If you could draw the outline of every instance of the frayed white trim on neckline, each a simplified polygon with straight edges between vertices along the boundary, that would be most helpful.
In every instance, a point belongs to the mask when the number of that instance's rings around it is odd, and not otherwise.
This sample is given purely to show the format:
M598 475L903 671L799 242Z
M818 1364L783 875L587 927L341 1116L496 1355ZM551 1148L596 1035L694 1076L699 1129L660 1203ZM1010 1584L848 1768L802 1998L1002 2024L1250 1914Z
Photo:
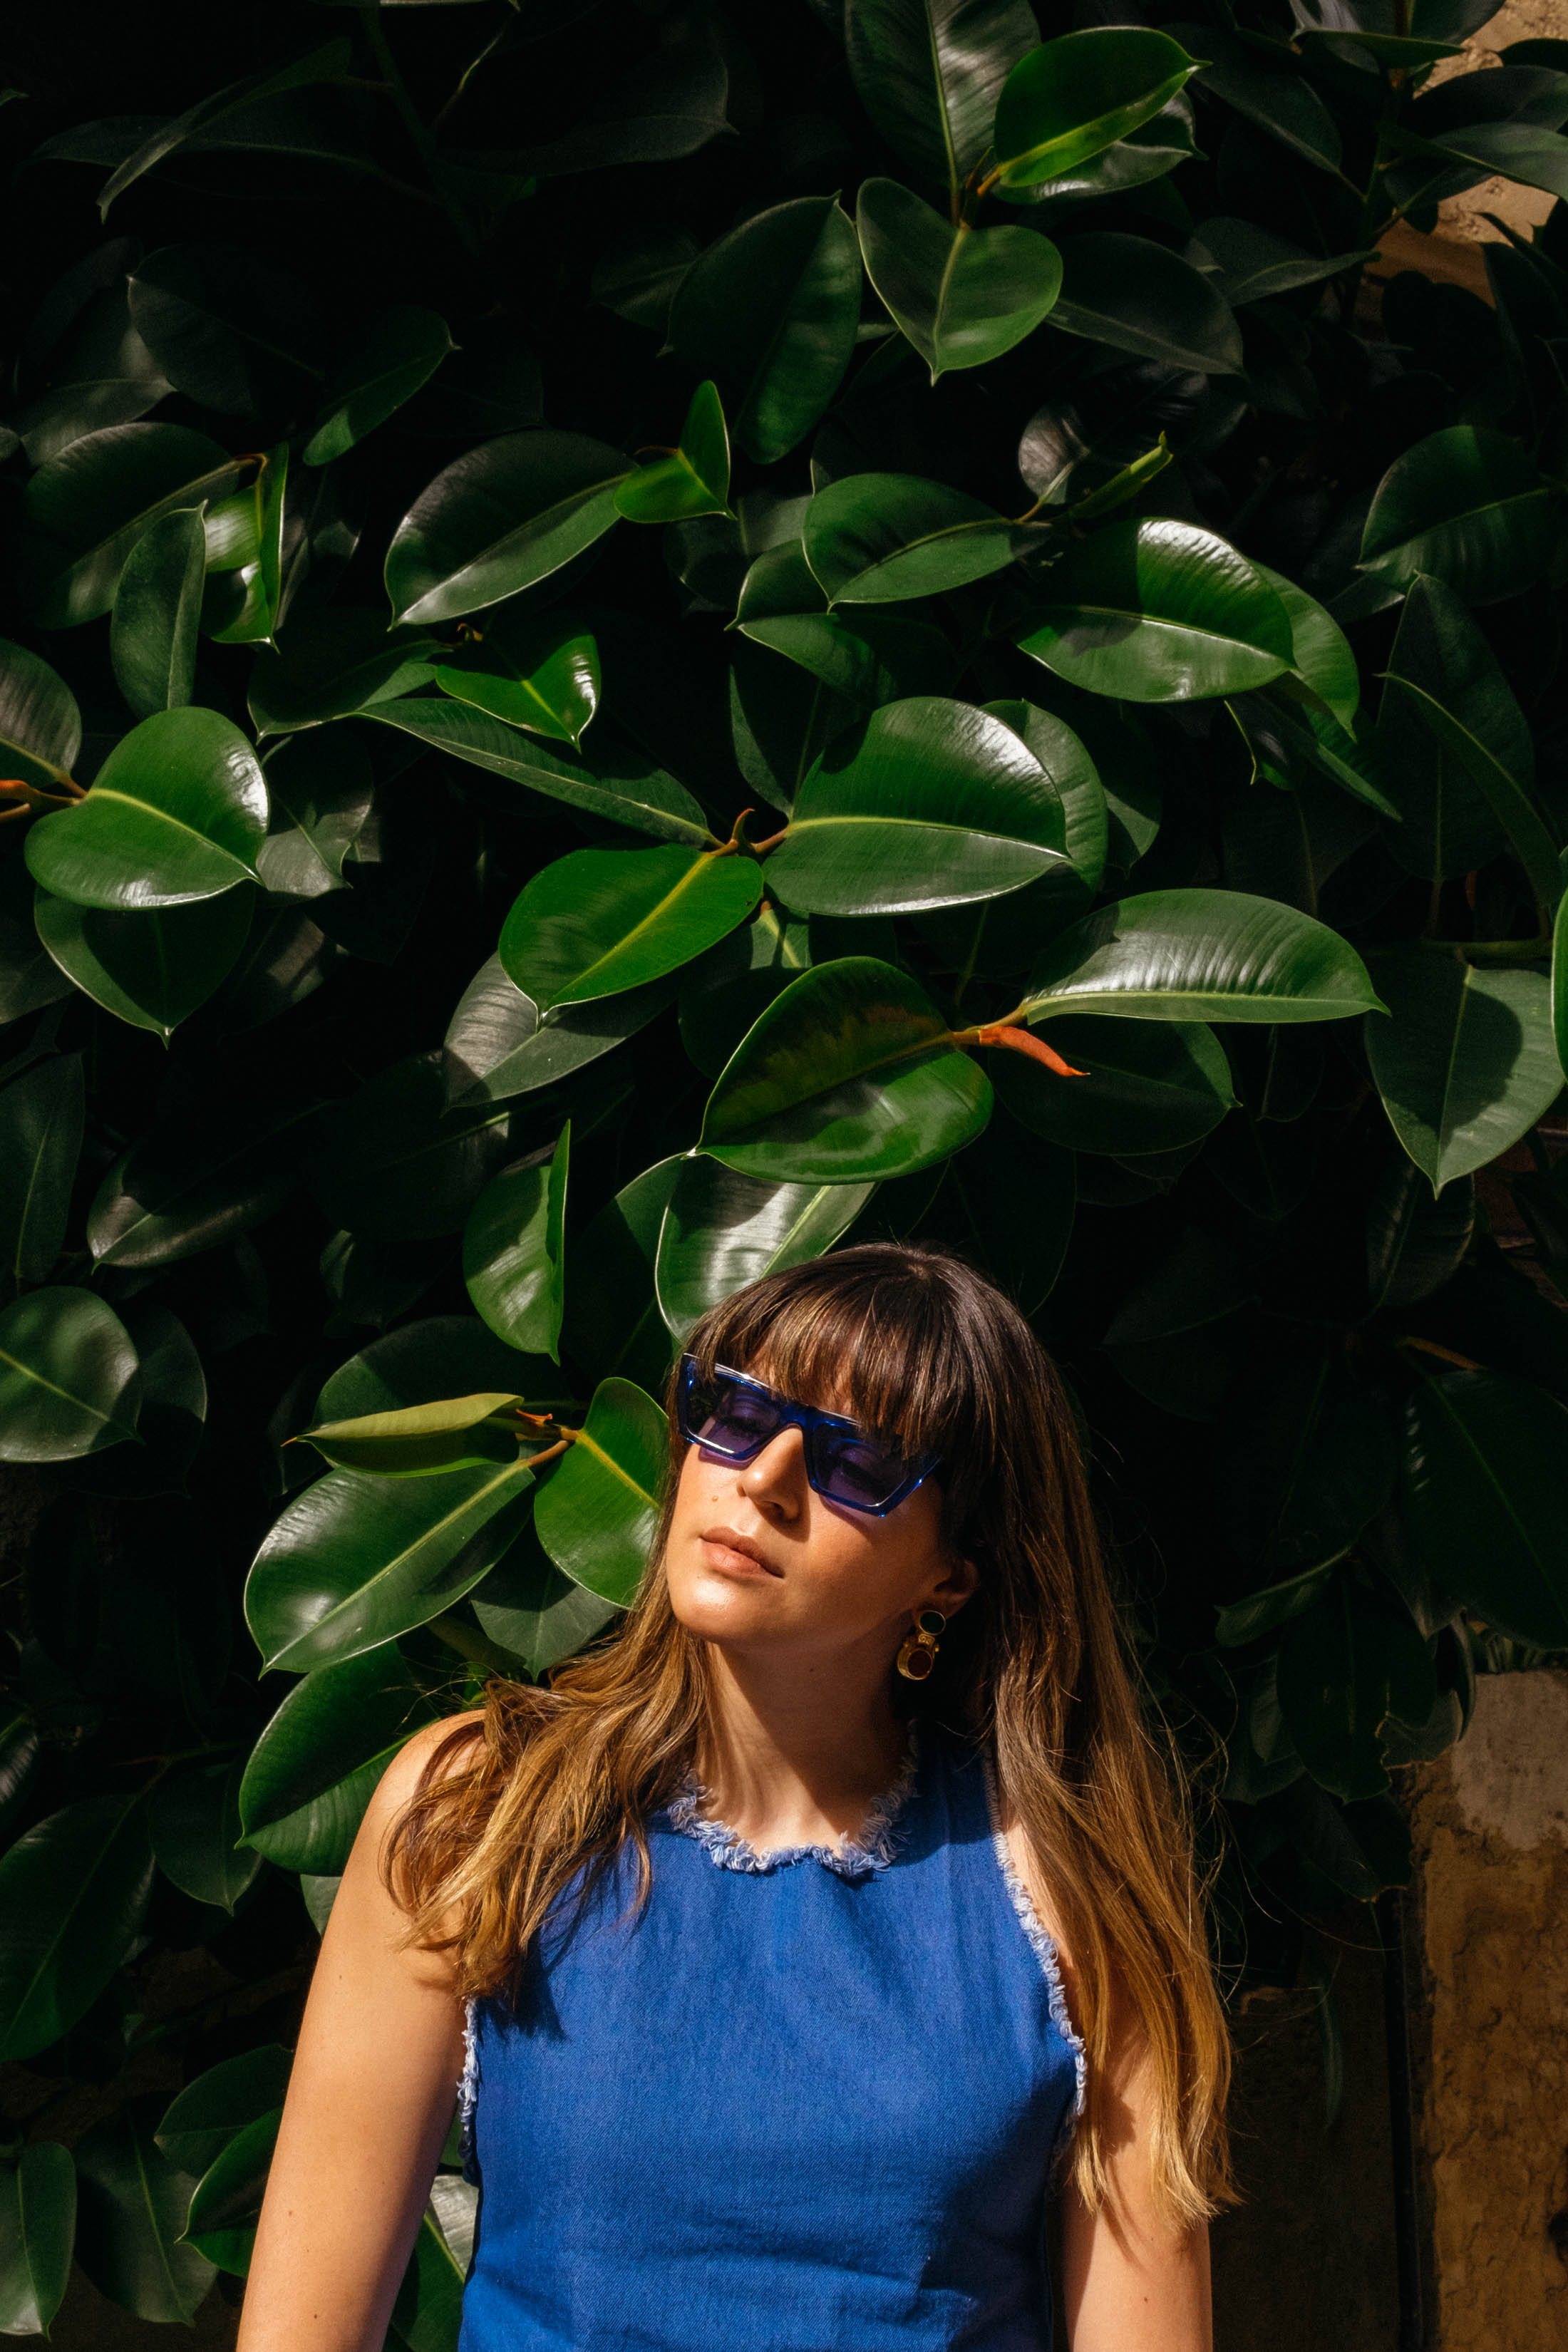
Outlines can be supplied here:
M913 1790L918 1762L916 1743L912 1735L898 1780L870 1805L857 1838L846 1838L837 1849L817 1843L785 1847L760 1853L725 1822L708 1817L703 1811L710 1795L694 1775L666 1811L669 1827L697 1842L719 1866L752 1874L764 1874L812 1860L848 1881L860 1880L889 1866L900 1841L900 1818Z
M993 1832L993 1846L1008 1895L1025 1934L1038 1960L1047 1983L1049 2013L1075 2059L1076 2097L1058 2142L1058 2154L1070 2136L1070 2128L1084 2115L1087 2094L1087 2053L1085 2044L1072 2021L1066 1997L1057 1944L1039 1918L1032 1895L1015 1864L1001 1824L997 1786L991 1759L984 1759L985 1792Z

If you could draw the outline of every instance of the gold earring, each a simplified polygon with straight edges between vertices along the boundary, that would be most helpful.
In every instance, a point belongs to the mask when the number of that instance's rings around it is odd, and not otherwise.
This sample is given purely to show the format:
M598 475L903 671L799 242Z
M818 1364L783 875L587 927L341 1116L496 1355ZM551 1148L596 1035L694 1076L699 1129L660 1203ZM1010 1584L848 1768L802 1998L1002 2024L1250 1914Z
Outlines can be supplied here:
M947 1620L943 1613L933 1607L917 1612L913 1630L906 1638L898 1654L897 1671L905 1678L918 1683L929 1678L935 1665L939 1648L939 1637L944 1629Z

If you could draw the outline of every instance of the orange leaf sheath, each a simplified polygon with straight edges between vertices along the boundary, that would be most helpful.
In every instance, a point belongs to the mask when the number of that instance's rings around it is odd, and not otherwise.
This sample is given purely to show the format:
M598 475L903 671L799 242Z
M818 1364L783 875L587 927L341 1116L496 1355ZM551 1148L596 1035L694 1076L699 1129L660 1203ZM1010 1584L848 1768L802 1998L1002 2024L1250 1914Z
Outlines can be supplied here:
M1011 1025L989 1025L981 1027L973 1034L981 1045L1010 1048L1036 1059L1058 1075L1068 1076L1085 1076L1089 1074L1069 1064L1032 1031Z

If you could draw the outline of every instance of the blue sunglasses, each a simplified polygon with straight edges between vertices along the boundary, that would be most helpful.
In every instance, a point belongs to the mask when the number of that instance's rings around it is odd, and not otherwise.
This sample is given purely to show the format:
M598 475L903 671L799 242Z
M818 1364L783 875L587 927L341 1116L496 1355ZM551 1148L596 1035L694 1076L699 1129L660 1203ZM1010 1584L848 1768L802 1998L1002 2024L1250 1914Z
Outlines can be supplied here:
M835 1504L881 1517L905 1500L939 1466L939 1454L910 1455L876 1436L857 1421L803 1404L750 1377L717 1364L705 1375L693 1356L686 1353L679 1363L676 1397L678 1427L683 1439L735 1464L750 1462L787 1426L797 1426L803 1433L806 1475L812 1488Z

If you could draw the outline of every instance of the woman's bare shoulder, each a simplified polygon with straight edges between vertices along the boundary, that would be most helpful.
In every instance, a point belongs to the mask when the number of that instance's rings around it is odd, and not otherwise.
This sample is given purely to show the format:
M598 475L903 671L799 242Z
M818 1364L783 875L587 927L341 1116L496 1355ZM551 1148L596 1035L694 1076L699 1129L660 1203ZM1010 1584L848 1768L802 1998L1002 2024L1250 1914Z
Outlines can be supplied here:
M407 1741L381 1777L364 1818L372 1835L377 1838L396 1821L419 1790L433 1761L450 1742L450 1749L439 1765L437 1777L445 1778L468 1768L477 1758L477 1743L483 1739L484 1710L475 1709L447 1717L420 1728ZM458 1734L468 1735L459 1742Z

